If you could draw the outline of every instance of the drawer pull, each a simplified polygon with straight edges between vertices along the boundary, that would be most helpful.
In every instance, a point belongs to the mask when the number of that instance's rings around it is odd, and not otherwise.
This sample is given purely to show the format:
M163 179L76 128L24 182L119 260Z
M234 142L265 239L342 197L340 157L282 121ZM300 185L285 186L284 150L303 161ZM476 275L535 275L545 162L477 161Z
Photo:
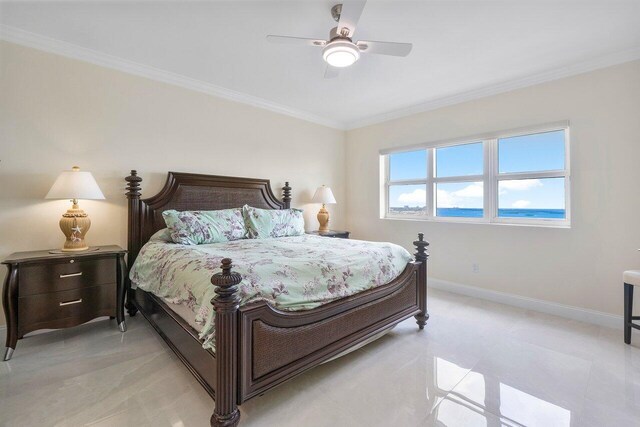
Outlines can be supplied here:
M73 277L82 276L83 273L81 272L76 272L78 273L62 274L58 277L63 278Z
M65 302L61 302L60 301L59 306L63 306L77 304L82 302L82 298L76 300Z

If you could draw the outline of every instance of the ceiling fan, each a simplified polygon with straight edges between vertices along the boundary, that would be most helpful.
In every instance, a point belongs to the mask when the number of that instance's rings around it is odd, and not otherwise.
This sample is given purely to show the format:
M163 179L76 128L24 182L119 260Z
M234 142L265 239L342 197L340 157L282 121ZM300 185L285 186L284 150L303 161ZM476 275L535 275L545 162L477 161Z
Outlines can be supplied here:
M360 54L375 54L406 57L412 49L412 43L383 42L379 41L368 41L360 40L353 43L353 36L367 0L346 0L341 4L335 4L330 11L333 18L338 25L330 30L329 40L272 35L267 35L267 40L272 43L287 44L302 46L322 47L322 57L328 65L325 71L324 78L333 78L338 76L340 68L351 66L360 58Z

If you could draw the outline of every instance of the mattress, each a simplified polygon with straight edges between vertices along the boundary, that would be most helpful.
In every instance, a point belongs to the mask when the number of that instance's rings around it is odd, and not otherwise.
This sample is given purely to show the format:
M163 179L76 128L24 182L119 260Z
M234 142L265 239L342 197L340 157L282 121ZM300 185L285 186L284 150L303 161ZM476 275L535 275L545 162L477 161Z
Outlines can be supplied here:
M204 348L214 348L214 314L211 300L215 295L213 286L210 282L211 276L218 272L222 258L231 258L234 264L233 271L241 274L243 279L238 288L241 305L261 300L280 310L291 311L309 310L342 298L389 283L401 273L411 259L411 255L402 247L390 243L372 242L344 239L334 239L311 235L264 239L246 239L214 244L191 246L168 242L165 235L157 234L141 250L131 270L130 276L133 286L154 294L169 303L183 305L195 316L193 322L199 326L200 335Z

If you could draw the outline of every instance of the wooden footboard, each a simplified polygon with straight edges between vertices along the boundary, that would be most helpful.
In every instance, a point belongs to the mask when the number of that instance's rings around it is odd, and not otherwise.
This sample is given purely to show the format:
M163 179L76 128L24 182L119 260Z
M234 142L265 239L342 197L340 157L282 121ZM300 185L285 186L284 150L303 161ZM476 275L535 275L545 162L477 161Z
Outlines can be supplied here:
M237 285L241 280L240 275L231 271L231 259L222 260L222 272L212 276L212 282L216 287L216 296L212 301L216 311L216 407L211 419L211 426L233 426L239 422L240 415L237 405L319 364L412 316L416 317L419 329L423 329L428 318L427 308L426 265L428 244L420 233L416 242L416 261L409 262L401 275L388 284L328 304L311 310L295 312L286 312L275 309L263 301L239 307L237 293Z
M240 332L239 336L241 368L239 374L239 403L261 393L293 376L330 358L411 316L420 313L418 282L418 271L420 263L413 262L408 264L401 276L388 285L370 290L353 297L331 303L309 311L293 312L281 312L263 302L246 306L240 308Z

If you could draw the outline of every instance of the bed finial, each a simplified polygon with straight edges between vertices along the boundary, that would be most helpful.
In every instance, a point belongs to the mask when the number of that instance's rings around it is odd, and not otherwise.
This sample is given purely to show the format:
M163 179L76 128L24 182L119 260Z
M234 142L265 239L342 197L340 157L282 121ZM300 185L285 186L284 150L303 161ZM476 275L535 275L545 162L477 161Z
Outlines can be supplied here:
M217 368L216 384L215 409L210 421L211 426L236 426L240 418L240 413L237 407L237 348L238 344L237 315L240 300L237 294L237 285L242 281L242 276L238 273L232 272L232 259L224 258L221 265L222 272L213 275L210 282L216 286L215 291L216 295L211 301L215 310L216 370Z
M283 200L284 206L287 210L288 209L290 208L291 200L291 192L292 188L289 186L289 182L285 182L285 186L283 188L282 186L283 194Z
M222 272L213 275L210 282L217 287L215 291L217 295L214 300L218 299L219 296L223 298L228 295L234 295L237 288L233 288L241 282L242 278L241 274L230 271L233 267L232 260L229 258L224 258L221 262L221 266Z
M142 182L142 178L138 176L136 170L131 170L131 174L125 178L127 185L126 189L128 190L126 194L128 199L133 199L140 198L141 192L140 182Z
M429 245L429 242L425 241L423 233L418 233L418 240L414 241L413 243L416 248L415 260L421 263L418 270L418 302L421 312L415 316L418 325L420 330L423 330L429 317L427 310L427 264L428 254L426 249Z
M429 246L429 242L425 241L423 233L418 233L418 240L413 242L413 243L416 248L416 252L414 255L416 260L418 261L427 262L428 254L425 249Z

